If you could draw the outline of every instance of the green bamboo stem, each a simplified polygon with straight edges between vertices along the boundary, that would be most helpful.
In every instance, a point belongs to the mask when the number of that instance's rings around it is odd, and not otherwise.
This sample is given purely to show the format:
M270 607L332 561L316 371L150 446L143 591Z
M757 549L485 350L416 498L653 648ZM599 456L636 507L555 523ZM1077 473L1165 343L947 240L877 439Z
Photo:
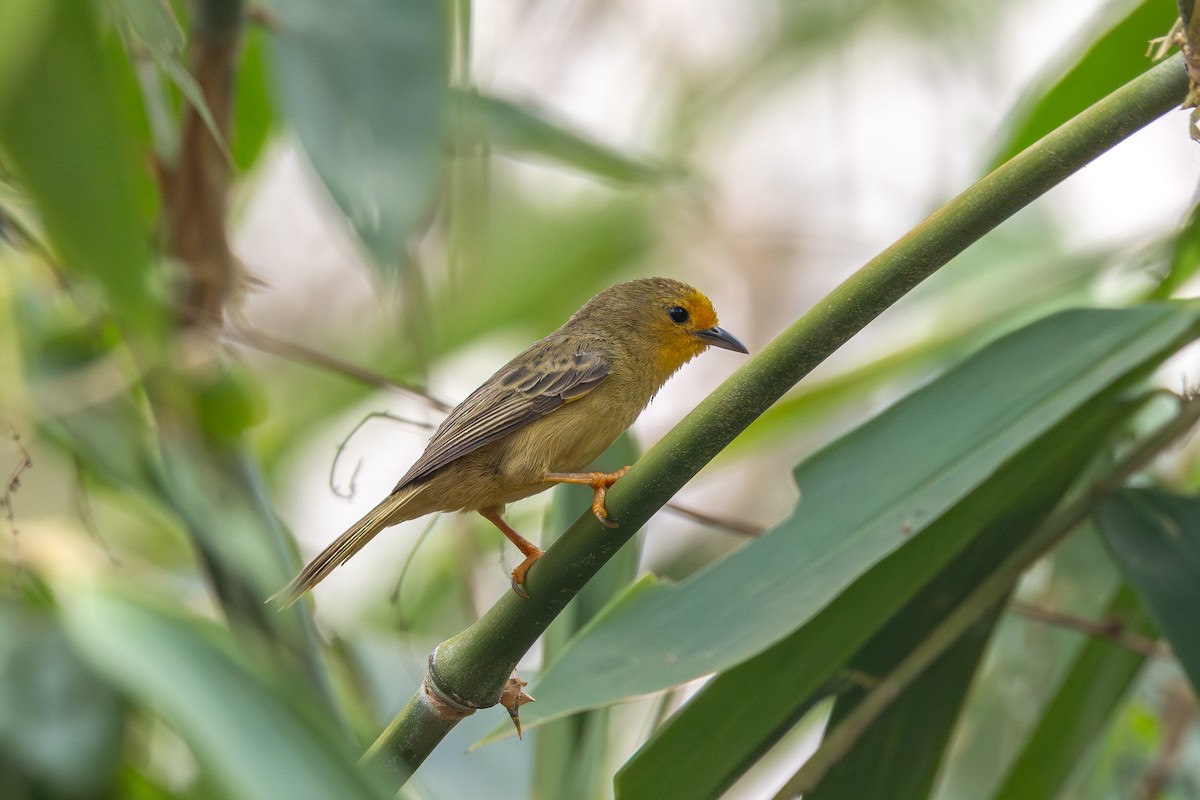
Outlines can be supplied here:
M431 668L432 683L453 693L452 701L479 708L493 705L516 663L578 590L630 536L739 433L817 365L911 289L1017 211L1122 140L1178 105L1187 92L1187 78L1179 55L1156 66L1069 121L968 188L855 273L736 372L643 457L608 494L607 509L620 528L609 531L587 513L565 532L530 571L527 582L529 601L507 593L480 620L438 647ZM369 757L417 767L456 720L439 723L439 735L413 736L413 727L428 725L409 705L374 744Z

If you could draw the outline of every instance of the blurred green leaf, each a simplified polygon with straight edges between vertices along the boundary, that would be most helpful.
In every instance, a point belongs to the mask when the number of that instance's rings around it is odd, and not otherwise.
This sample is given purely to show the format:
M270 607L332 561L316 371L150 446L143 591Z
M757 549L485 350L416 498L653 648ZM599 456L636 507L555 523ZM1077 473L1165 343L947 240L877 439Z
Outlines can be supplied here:
M1167 273L1150 294L1150 299L1167 299L1194 275L1200 266L1200 204L1195 204L1191 210L1185 223L1176 235L1171 247Z
M119 344L119 334L113 325L89 325L70 303L30 292L17 296L14 313L18 326L23 377L40 413L39 424L44 435L109 485L135 489L143 497L156 498L161 471L157 441L133 366Z
M1087 309L1058 313L1001 339L797 467L795 477L802 499L791 519L678 586L653 585L619 599L574 642L532 692L539 698L529 718L539 721L653 692L737 664L774 644L808 622L860 576L911 541L985 481L1001 465L1095 397L1140 373L1195 335L1196 311L1184 307L1147 306L1120 310ZM953 556L966 542L954 539L923 555L930 571Z
M103 4L119 27L124 29L124 34L131 37L155 57L176 58L184 51L185 39L183 31L168 0L104 0Z
M1021 540L1012 531L1028 532L1057 499L1127 409L1109 403L1092 402L1023 449L977 489L925 530L910 544L864 574L810 621L767 651L719 675L705 687L629 761L617 778L623 797L650 798L672 786L683 787L690 797L715 797L776 742L791 726L838 684L845 683L846 669L877 676L886 672L945 614L946 608L963 595ZM943 712L937 725L925 717L924 698L932 691L924 678L914 691L903 694L896 713L882 717L878 734L869 734L858 753L869 762L873 748L883 747L878 775L891 775L905 756L924 768L912 772L917 781L929 779L953 716L949 712L961 702L961 692L946 690L935 705ZM964 645L945 667L962 684L971 663L972 646ZM922 735L913 736L917 756L889 735L894 729L902 740L905 725L914 725L932 740L922 749ZM721 738L696 742L692 731L719 727L727 734ZM973 542L944 568L946 552L963 540ZM940 567L940 576L908 602L908 598Z
M141 48L150 55L159 69L169 78L199 115L223 153L229 158L228 145L207 103L202 89L181 58L185 42L183 33L168 0L107 0L106 3L130 49Z
M163 321L162 294L153 286L147 230L138 199L151 178L138 151L131 120L120 112L124 106L116 93L111 64L101 50L90 3L79 0L46 0L51 16L29 61L14 83L6 107L0 108L0 148L41 211L46 230L67 269L95 279L105 288L108 302L125 328L147 335L159 329Z
M275 123L274 111L269 88L270 79L266 54L266 35L261 26L249 26L246 31L237 81L233 112L233 127L230 144L235 165L244 172L254 166L265 147Z
M37 57L39 46L54 23L59 0L48 0L34 3L14 2L0 4L0 115L5 111L11 93L17 89L30 61Z
M1079 38L1088 48L1080 55L1071 54L1069 58L1047 70L1046 75L1054 81L1047 86L1045 81L1030 92L1011 118L1010 129L997 148L997 154L992 163L993 168L1006 161L1075 115L1150 68L1152 64L1145 54L1149 39L1165 35L1177 17L1175 4L1158 0L1143 0L1113 25L1111 6L1100 13L1097 32Z
M228 633L207 622L164 610L113 590L93 588L68 591L62 597L64 620L71 639L95 669L130 697L154 710L184 737L200 764L230 796L246 800L387 798L393 795L380 781L357 765L349 745L333 736L336 724L319 716L314 705L302 705L303 691L280 676L267 677L234 654Z
M1200 629L1196 624L1196 612L1200 607L1200 502L1194 498L1141 489L1128 489L1107 494L1097 505L1094 518L1120 566L1148 609L1158 628L1170 643L1194 688L1200 689Z
M1083 757L1104 732L1106 723L1140 669L1146 657L1102 638L1090 638L1027 740L1023 749L994 795L995 800L1052 800L1058 796ZM1112 598L1105 619L1120 622L1120 629L1153 637L1153 626L1136 594L1128 584L1123 584Z
M0 785L14 796L69 800L108 797L120 753L124 722L124 712L114 691L81 663L56 625L44 614L4 603L0 605Z
M406 239L430 211L441 170L443 115L448 81L443 4L414 0L348 0L333 7L319 0L290 0L271 3L278 22L272 49L272 72L278 84L284 109L314 168L374 258L375 264L385 275L394 278L404 259Z
M162 463L161 495L185 525L231 627L248 642L268 645L276 666L297 678L303 676L334 712L335 707L324 664L317 650L316 637L305 607L300 604L283 610L266 605L264 600L293 574L297 567L288 536L267 499L260 473L236 445L177 428L160 436Z
M623 270L649 249L654 240L646 203L624 195L601 203L577 203L549 209L532 206L505 192L494 190L496 199L488 210L487 261L478 272L449 287L434 300L434 310L429 316L441 326L438 352L447 353L484 334L518 322L527 331L539 337L558 327L597 291L619 280ZM396 347L389 345L388 350L394 355Z
M595 177L618 183L651 183L682 176L681 172L627 155L614 148L600 144L551 120L544 114L509 100L476 92L456 90L454 95L461 135L472 144L485 143L510 156L545 160L572 168Z

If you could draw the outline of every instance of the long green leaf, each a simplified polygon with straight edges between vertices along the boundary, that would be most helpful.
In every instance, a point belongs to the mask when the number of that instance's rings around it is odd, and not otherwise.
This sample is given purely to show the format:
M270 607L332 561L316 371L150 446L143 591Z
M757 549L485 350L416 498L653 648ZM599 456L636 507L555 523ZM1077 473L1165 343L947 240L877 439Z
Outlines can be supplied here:
M933 664L878 720L847 757L831 770L814 791L805 793L808 800L836 800L840 798L899 800L923 800L928 797L949 740L985 649L1000 615L998 610L982 620ZM846 697L840 697L826 729L832 730L853 705Z
M865 572L902 547L985 481L999 466L1093 398L1169 352L1192 335L1196 312L1180 307L1150 306L1123 310L1081 310L1059 313L995 342L969 360L800 465L794 475L803 497L793 516L767 534L678 586L655 585L622 599L592 624L539 683L531 719L542 720L654 692L737 664L775 644L806 623ZM965 542L953 542L942 555L947 559Z
M287 117L301 141L314 168L385 275L394 277L403 260L407 237L429 211L441 168L443 114L448 82L442 4L420 0L350 0L333 5L317 0L280 0L271 4L279 23L274 41L272 70L278 84Z
M978 495L993 495L997 508L975 540L852 658L847 668L857 673L880 676L890 673L943 619L947 609L958 605L1023 542L1052 509L1100 447L1108 441L1135 406L1105 398L1090 404L1033 444L1017 459L1003 468ZM983 619L901 695L811 794L813 800L830 800L841 797L887 800L920 800L928 796L977 667L1000 614L998 610ZM830 730L851 712L867 692L861 688L839 696L829 723ZM965 518L953 526L970 529L970 517L956 510L948 516Z
M125 713L118 695L81 662L68 643L64 634L49 614L7 603L0 604L0 774L5 796L92 799L108 797L120 753Z
M1110 404L1093 402L1035 441L911 543L853 582L837 599L789 637L767 651L717 676L632 758L617 778L623 797L653 797L671 785L684 787L689 797L715 797L783 735L791 724L823 697L847 667L877 676L887 671L944 614L947 607L1022 539L1011 532L1026 531L1051 507L1124 411ZM941 575L897 616L897 610L945 559L954 542L974 539L974 544L941 570ZM730 734L719 741L697 742L689 732L718 724ZM940 746L931 749L924 772L932 772ZM920 706L919 696L928 689L919 689L900 703ZM971 660L963 655L952 659L966 670ZM953 719L947 714L940 727L943 733ZM893 623L882 634L874 635L891 618ZM873 635L875 641L855 655ZM950 696L947 706L959 702Z
M233 654L228 634L209 623L168 612L113 590L95 588L65 593L63 615L69 635L91 665L126 694L163 716L185 739L203 768L231 796L246 800L387 798L392 795L368 772L357 766L350 746L331 735L336 726L296 700L300 693L279 678L269 679Z
M1079 655L993 797L997 800L1052 800L1057 797L1081 759L1105 729L1105 725L1144 662L1145 657L1104 639L1093 638ZM1107 619L1120 622L1122 629L1151 636L1154 628L1135 592L1125 583L1114 595L1108 608Z
M1194 688L1200 688L1200 631L1196 624L1196 613L1200 606L1200 502L1193 498L1146 490L1129 489L1110 493L1096 507L1096 519L1100 530L1126 576L1148 608L1151 616L1179 659Z
M993 166L1003 163L1070 118L1145 70L1150 63L1146 56L1147 41L1155 37L1165 35L1177 16L1174 4L1160 0L1142 0L1135 8L1098 37L1085 35L1080 39L1091 44L1069 69L1059 65L1048 73L1057 77L1052 86L1035 90L1016 117L1011 132L999 147ZM1111 19L1107 8L1102 14L1101 24Z
M247 29L238 76L238 82L233 111L233 130L230 136L230 145L235 165L242 170L250 169L263 151L276 122L269 87L271 80L268 72L266 35L260 27L253 26Z
M459 115L458 122L467 141L487 143L502 152L518 158L532 158L551 161L606 180L621 183L652 183L679 176L679 172L623 153L611 147L600 144L550 119L544 114L504 98L472 92L458 91L455 95Z
M127 330L149 335L163 323L162 293L152 285L148 226L142 216L141 197L151 192L149 173L139 151L131 119L123 114L124 108L116 88L119 79L114 64L101 49L91 4L82 0L46 0L47 9L39 31L42 35L20 73L11 79L5 104L0 106L0 148L39 207L48 235L66 269L96 280L104 289L108 303Z

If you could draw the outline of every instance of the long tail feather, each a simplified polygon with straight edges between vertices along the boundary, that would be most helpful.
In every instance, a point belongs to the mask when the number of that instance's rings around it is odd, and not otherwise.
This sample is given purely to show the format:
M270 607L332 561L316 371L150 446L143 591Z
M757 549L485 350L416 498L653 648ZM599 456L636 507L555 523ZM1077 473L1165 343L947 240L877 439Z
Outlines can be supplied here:
M282 608L290 607L338 567L358 552L382 530L407 518L397 514L412 496L412 491L390 495L381 502L309 562L292 581L268 598L267 603L276 603Z

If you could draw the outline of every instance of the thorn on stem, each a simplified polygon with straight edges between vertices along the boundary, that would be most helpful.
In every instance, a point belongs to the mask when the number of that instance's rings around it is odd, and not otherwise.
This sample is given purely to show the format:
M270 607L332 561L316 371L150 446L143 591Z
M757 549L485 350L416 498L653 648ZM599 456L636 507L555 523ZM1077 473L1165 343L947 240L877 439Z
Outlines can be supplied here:
M522 690L529 684L525 681L521 680L514 671L513 675L507 681L500 695L499 703L506 708L515 726L519 738L523 738L521 723L519 717L519 708L526 703L534 702L534 698Z

